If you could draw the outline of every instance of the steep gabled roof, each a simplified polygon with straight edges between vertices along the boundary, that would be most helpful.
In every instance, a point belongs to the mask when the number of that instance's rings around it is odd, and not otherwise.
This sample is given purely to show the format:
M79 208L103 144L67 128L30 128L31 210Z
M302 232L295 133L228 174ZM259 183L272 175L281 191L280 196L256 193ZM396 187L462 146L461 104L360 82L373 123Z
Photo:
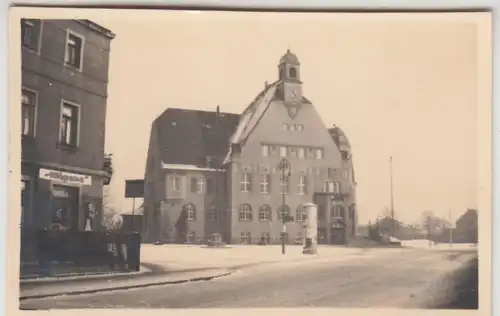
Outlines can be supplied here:
M170 164L180 164L201 166L205 166L207 156L212 157L214 163L221 163L227 152L230 137L236 128L240 116L237 114L206 111L169 108L160 115L154 122L152 127L157 129L159 151L162 162Z
M262 90L254 100L245 110L241 116L240 120L236 129L234 133L230 138L230 142L236 144L244 142L258 123L261 118L267 110L272 101L274 100L277 86L279 82L279 80L267 86L263 91Z
M350 144L345 134L338 126L334 126L333 128L328 129L329 132L332 137L332 138L337 145L338 147L342 143L346 144L349 148L350 146Z

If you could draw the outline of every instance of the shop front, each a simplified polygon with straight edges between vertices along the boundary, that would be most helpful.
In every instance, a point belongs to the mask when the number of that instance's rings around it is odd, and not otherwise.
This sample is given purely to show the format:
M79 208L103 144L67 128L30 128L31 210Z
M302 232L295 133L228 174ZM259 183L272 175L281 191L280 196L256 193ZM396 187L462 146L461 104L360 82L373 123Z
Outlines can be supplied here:
M22 176L21 190L22 226L27 229L36 231L41 229L58 230L95 230L98 225L98 215L102 201L102 179L93 175L50 169L41 167Z

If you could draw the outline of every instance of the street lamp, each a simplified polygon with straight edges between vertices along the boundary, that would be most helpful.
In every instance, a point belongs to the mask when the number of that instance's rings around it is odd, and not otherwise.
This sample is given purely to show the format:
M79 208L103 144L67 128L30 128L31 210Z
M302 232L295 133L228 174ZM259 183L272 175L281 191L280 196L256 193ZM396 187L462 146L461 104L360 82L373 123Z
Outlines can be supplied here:
M284 255L286 252L285 245L286 223L290 221L293 221L293 217L288 214L285 215L284 211L285 211L285 183L288 185L286 181L290 175L290 164L287 159L283 157L278 164L277 169L281 171L281 179L282 183L281 188L282 188L281 192L282 196L282 204L280 212L281 213L282 231L281 235L282 235L281 242L282 240L282 254Z

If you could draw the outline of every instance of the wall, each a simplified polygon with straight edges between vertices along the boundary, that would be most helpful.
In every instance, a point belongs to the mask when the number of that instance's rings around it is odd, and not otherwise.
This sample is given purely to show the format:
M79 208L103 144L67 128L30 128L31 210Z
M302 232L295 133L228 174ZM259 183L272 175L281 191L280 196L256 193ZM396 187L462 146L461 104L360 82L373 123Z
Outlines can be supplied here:
M314 147L315 146L324 148L324 156L322 160L287 157L291 164L292 170L289 187L289 193L285 198L285 203L290 207L291 215L295 217L297 207L303 203L312 202L313 191L321 191L327 176L327 168L340 168L341 164L340 153L313 105L304 103L295 119L290 118L283 103L279 101L273 101L243 146L240 155L234 155L230 174L232 194L231 200L232 220L232 242L239 243L241 232L250 231L253 241L257 242L263 232L270 232L275 242L279 242L279 234L281 230L281 223L277 221L277 212L282 203L282 196L279 191L280 171L273 173L271 177L271 194L260 194L258 174L262 172L271 172L278 164L281 158L277 156L271 157L262 157L261 144L266 143L281 145L290 145ZM253 221L249 222L238 221L238 209L241 203L249 203L253 210ZM253 174L253 185L252 192L246 193L241 192L240 185L243 170L247 170ZM264 204L270 204L272 211L273 222L259 222L258 217L259 207ZM294 222L287 224L287 231L292 241L303 229L301 223ZM308 184L307 193L301 196L297 194L298 175L306 175ZM304 131L287 131L283 129L283 123L304 124Z
M35 140L23 139L23 160L52 162L64 165L99 170L103 169L106 110L107 84L110 40L92 31L75 21L67 20L43 20L40 54L22 48L22 78L23 86L38 92L36 132ZM76 153L58 149L58 143L60 119L61 98L81 105L79 145ZM64 28L70 28L85 36L85 42L83 60L83 71L79 72L63 65L64 60L66 32Z

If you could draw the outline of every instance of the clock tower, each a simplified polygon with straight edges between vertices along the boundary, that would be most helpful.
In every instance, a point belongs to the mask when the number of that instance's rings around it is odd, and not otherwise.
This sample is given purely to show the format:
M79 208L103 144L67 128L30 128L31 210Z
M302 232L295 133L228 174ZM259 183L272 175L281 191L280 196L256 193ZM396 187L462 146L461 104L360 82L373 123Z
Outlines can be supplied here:
M303 96L302 93L302 83L300 80L300 63L296 55L288 49L284 56L280 59L278 67L279 71L279 84L277 88L277 95L280 100L284 101L285 105L288 109L289 115L294 119L300 108Z

